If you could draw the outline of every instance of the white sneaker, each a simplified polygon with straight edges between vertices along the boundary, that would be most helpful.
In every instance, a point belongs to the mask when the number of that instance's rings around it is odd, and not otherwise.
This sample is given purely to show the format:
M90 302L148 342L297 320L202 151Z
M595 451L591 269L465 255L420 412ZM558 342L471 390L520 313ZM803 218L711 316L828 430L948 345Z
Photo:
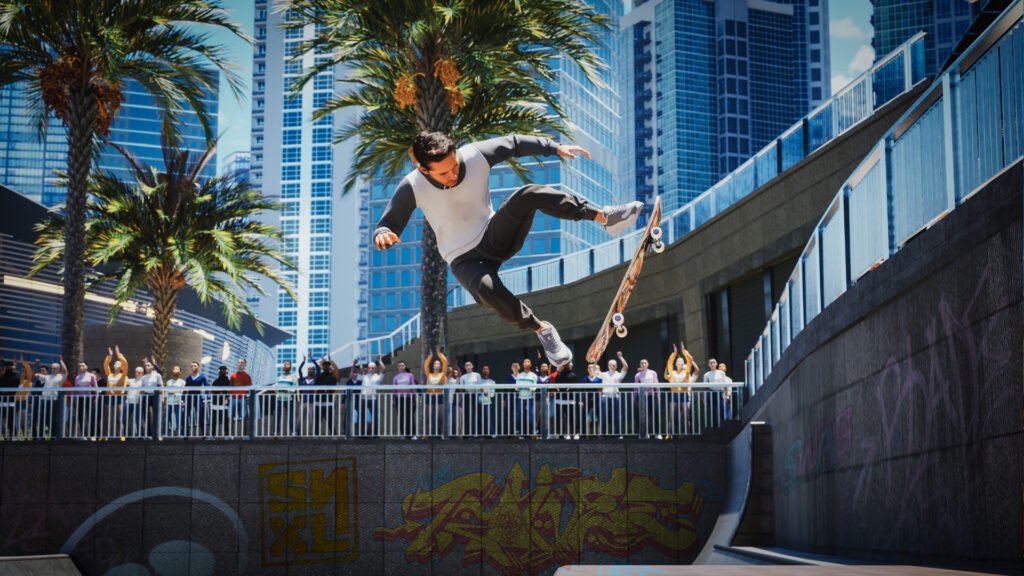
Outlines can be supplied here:
M604 226L608 234L612 236L617 236L634 225L638 219L644 206L643 202L637 201L614 206L607 206L602 209L606 219Z
M560 368L572 361L573 357L571 350L562 342L556 330L550 323L544 322L542 329L537 334L547 357L552 366Z

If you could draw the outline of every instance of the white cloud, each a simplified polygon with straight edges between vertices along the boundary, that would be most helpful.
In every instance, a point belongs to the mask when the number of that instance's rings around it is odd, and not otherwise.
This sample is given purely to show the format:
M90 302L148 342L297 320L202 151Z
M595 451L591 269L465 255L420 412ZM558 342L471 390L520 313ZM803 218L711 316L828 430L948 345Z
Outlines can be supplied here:
M859 27L859 26L850 16L839 20L831 21L829 25L829 34L832 39L865 40L870 37L868 33Z
M853 58L848 67L848 72L852 75L858 75L870 68L874 61L875 55L873 48L870 45L866 44L860 46L855 53Z
M851 82L852 78L843 74L834 74L831 78L831 90L832 94L836 93Z

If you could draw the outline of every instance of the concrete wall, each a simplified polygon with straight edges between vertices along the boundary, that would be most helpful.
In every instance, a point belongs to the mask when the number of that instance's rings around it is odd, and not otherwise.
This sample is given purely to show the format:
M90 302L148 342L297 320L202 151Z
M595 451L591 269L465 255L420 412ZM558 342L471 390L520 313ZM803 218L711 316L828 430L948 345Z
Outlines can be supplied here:
M743 411L747 419L766 421L773 429L775 545L805 550L898 562L983 566L1018 573L1022 565L1022 487L1024 483L1024 394L1022 296L1022 163L1017 164L844 293L798 335L764 386Z
M222 576L236 574L444 574L550 574L567 562L670 564L690 562L701 549L720 512L725 494L723 442L690 439L670 442L439 442L67 443L41 444L0 443L0 555L67 552L84 574L182 574Z
M700 360L707 358L708 344L705 295L773 265L793 259L803 247L811 231L846 178L889 127L919 95L920 88L895 101L839 139L827 145L754 194L741 201L659 255L649 258L626 313L631 335L624 341L614 340L609 350L633 350L633 367L640 354L646 354L660 371L671 350L671 340L684 339ZM625 271L624 264L569 285L528 294L523 299L541 318L553 322L563 339L574 344L575 357L582 358L592 341ZM535 336L503 322L492 311L473 305L449 312L449 357L478 355L478 363L500 358L504 376L509 359L539 346ZM672 318L667 335L660 330L633 330L639 325ZM742 358L730 359L735 373L742 368Z

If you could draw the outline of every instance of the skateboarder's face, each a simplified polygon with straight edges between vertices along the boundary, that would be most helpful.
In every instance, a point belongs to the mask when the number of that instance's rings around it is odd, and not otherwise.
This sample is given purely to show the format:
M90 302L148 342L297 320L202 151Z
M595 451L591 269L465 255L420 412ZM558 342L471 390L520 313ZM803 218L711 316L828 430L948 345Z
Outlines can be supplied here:
M446 187L452 187L457 185L460 166L456 155L454 152L441 160L436 162L430 163L425 166L421 165L418 169L435 181Z

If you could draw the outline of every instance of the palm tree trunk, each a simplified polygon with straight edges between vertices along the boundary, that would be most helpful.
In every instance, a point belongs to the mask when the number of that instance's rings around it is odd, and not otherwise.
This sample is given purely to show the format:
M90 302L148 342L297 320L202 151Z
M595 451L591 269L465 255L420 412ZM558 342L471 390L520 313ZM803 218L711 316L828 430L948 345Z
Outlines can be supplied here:
M68 182L65 209L66 219L64 277L64 301L61 350L67 365L73 369L83 358L84 301L85 291L85 218L88 181L91 170L95 147L95 133L97 106L95 99L88 89L73 87L69 96L67 126L68 132Z
M444 350L446 345L447 327L447 264L439 254L435 233L428 223L424 222L421 243L422 252L421 265L421 297L420 301L421 343L421 366L433 349Z
M421 266L421 365L431 353L433 349L444 350L446 346L447 332L447 264L438 252L436 235L431 226L424 221L421 244L422 251ZM440 81L434 77L432 66L435 57L431 51L425 51L425 61L429 63L425 74L417 79L417 121L421 130L446 132L451 129L453 118L447 105L446 92Z
M153 340L152 341L153 355L160 366L166 366L168 357L168 343L170 322L175 309L178 291L162 282L155 282L151 287L154 298Z

